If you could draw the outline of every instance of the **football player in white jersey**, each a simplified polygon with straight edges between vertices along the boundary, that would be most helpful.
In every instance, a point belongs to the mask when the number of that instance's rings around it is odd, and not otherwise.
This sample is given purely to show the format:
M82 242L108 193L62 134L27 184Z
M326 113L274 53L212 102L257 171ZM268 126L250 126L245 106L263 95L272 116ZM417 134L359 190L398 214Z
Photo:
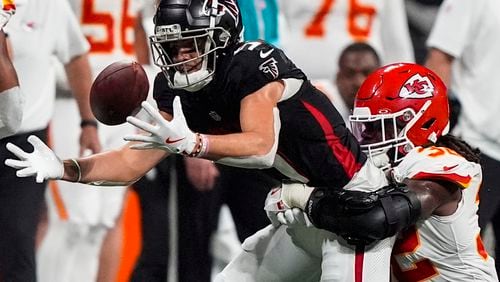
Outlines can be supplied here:
M15 12L15 5L13 1L9 0L2 0L0 3L0 139L13 134L18 130L21 124L23 109L23 98L19 90L19 84L16 72L9 57L6 35L3 30L4 27Z
M49 228L43 243L38 252L38 276L40 281L91 281L97 279L112 279L118 269L120 261L119 251L121 247L120 240L121 229L118 223L126 188L120 187L109 189L90 189L87 185L64 182L57 182L47 194L49 211ZM141 55L136 58L135 45L144 42L142 46L147 54L149 53L145 32L140 37L135 34L143 32L141 22L135 18L147 2L136 0L70 0L69 4L79 19L82 30L90 44L89 59L94 77L109 64L121 60L138 60L143 64L148 64ZM67 127L68 123L79 124L83 127L97 126L97 123L82 121L81 124L77 113L75 100L62 97L56 100L56 109L52 124L53 147L60 155L86 154L80 151L77 145L77 128ZM135 132L131 125L108 126L99 123L99 132L104 150L122 144L121 140L114 137ZM103 249L100 261L101 245Z
M369 77L361 87L356 97L354 111L351 117L353 131L369 156L375 158L382 154L389 156L391 168L387 171L394 183L401 183L417 193L421 199L426 198L431 199L422 201L423 220L400 233L393 249L392 258L392 271L399 281L498 281L493 258L488 255L481 241L477 214L479 200L478 195L482 179L481 167L479 163L479 152L463 141L447 133L449 123L446 87L435 74L420 66L399 64L379 70Z
M283 49L296 64L300 68L312 79L322 79L329 78L332 73L336 73L336 63L342 49L352 42L366 42L373 46L381 58L383 64L395 62L414 62L414 56L408 29L405 9L403 0L319 0L315 1L301 0L281 0L279 8L284 20L280 34Z
M392 253L392 270L398 281L498 281L493 258L488 255L481 242L477 215L478 201L477 197L482 176L478 153L463 141L447 133L449 125L446 88L437 75L421 66L410 64L393 64L379 69L369 76L360 88L354 103L354 111L350 118L354 132L370 159L387 169L393 196L388 198L384 189L374 193L345 190L328 194L325 189L317 188L312 193L305 208L308 218L296 209L289 209L275 216L275 224L283 223L289 226L288 233L298 232L297 223L306 223L309 218L315 226L338 233L352 242L366 242L388 236L379 226L389 226L389 230L401 223L398 218L401 214L412 213L420 219L399 234ZM242 277L249 274L249 269L256 268L254 274L265 273L259 277L282 277L279 271L290 272L308 270L312 278L318 270L318 263L322 263L322 277L342 281L350 280L349 274L354 268L343 269L339 267L342 260L349 259L349 249L322 242L323 261L314 254L312 246L319 237L309 235L310 244L303 247L305 253L296 248L297 240L292 243L280 228L276 231L268 230L246 244L247 253L225 270L227 277ZM290 197L290 190L301 191L283 184L282 193L276 200L289 207L300 197ZM402 209L405 196L414 207L409 210ZM380 281L380 276L371 276L369 281ZM291 258L285 261L274 262L280 258ZM368 254L377 250L367 250ZM386 160L384 166L380 160ZM388 221L379 221L384 217Z

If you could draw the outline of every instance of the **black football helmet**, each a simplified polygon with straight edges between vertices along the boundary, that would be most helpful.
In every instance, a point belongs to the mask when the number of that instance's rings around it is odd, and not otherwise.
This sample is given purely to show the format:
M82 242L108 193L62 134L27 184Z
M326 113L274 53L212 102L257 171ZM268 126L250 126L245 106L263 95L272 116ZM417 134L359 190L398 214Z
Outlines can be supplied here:
M154 63L161 68L167 79L170 87L174 89L183 89L194 92L199 90L211 81L215 72L217 56L222 55L224 49L240 41L242 36L242 23L239 8L235 0L160 0L154 19L155 27L155 34L149 38L153 53ZM190 55L179 59L179 52L181 48L187 49Z

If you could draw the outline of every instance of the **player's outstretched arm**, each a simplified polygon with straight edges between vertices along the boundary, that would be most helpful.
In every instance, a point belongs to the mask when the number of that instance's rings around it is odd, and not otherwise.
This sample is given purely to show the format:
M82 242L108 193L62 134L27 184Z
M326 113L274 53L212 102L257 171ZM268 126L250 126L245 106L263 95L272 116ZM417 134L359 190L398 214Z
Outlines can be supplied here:
M32 144L34 149L30 154L17 146L11 143L6 144L7 149L15 155L18 159L7 159L4 164L18 170L15 174L19 177L36 177L36 181L40 183L45 180L58 179L74 182L78 182L96 185L127 185L136 181L168 154L160 150L133 150L129 148L130 143L119 149L96 154L80 159L74 159L62 160L45 144L40 139L35 136L30 136L27 141Z
M284 89L283 82L272 82L242 99L240 110L241 133L218 135L207 135L192 132L189 128L183 113L180 98L176 97L173 102L173 117L168 118L164 116L157 110L146 102L142 102L142 107L150 116L154 124L142 120L135 117L128 117L126 121L149 134L147 135L140 134L125 136L124 140L141 142L142 144L133 146L133 149L144 149L157 148L171 152L184 154L193 157L200 157L216 161L227 165L248 168L267 168L272 166L277 149L280 126L279 113L277 105Z

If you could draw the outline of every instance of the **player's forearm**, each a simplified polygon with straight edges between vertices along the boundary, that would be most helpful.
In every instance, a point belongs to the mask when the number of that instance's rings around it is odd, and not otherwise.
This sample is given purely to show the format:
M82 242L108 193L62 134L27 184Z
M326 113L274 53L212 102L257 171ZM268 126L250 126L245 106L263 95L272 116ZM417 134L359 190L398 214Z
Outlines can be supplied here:
M273 136L265 137L260 134L252 133L237 133L239 134L216 135L208 135L209 146L207 154L207 157L214 160L225 157L243 157L267 154L271 149L273 144Z
M451 69L454 58L450 55L440 50L435 48L431 48L428 53L426 61L425 66L434 71L440 77L447 87L451 86L450 85L451 75Z
M150 64L150 57L148 40L146 32L142 23L142 13L138 13L136 20L135 18L134 31L134 47L136 54L137 61L142 65L146 65Z
M70 62L65 65L65 69L67 74L69 84L78 106L80 114L82 120L91 120L95 119L90 107L89 98L90 90L92 82L91 68L90 67L87 54L83 54L73 58Z
M136 181L151 169L162 159L167 156L166 152L159 150L135 150L129 149L130 144L126 144L122 149L109 151L87 157L74 160L64 160L64 173L63 180L74 182L78 182L99 185L127 185Z
M277 141L269 146L267 142L261 139L251 137L253 134L240 134L236 136L229 135L219 136L213 136L214 145L212 149L208 148L208 153L204 154L204 158L214 160L221 164L238 167L246 168L263 169L272 167L276 156L277 148Z
M435 180L434 181L422 180L411 180L407 179L405 182L410 190L414 192L418 199L421 205L421 210L420 219L426 219L433 215L444 216L448 216L455 213L461 198L461 189L456 185L451 182Z
M9 57L7 49L7 40L3 30L0 30L0 92L14 87L19 85L17 75L13 65Z
M243 99L241 103L240 118L242 133L222 135L212 135L208 136L209 142L208 155L218 160L222 158L247 158L249 165L256 164L254 167L263 167L272 165L277 149L279 134L281 125L279 111L276 105L281 95L284 85L278 82L274 82L268 84L261 89Z

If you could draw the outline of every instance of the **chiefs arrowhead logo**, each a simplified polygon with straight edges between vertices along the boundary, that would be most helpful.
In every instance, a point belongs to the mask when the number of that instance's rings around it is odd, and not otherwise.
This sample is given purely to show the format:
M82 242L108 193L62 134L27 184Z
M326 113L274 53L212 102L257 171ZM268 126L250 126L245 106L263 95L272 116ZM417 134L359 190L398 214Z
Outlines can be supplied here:
M414 98L419 99L431 97L433 96L434 86L428 77L423 77L419 74L415 74L404 83L402 88L401 88L399 93L399 97L406 98Z

